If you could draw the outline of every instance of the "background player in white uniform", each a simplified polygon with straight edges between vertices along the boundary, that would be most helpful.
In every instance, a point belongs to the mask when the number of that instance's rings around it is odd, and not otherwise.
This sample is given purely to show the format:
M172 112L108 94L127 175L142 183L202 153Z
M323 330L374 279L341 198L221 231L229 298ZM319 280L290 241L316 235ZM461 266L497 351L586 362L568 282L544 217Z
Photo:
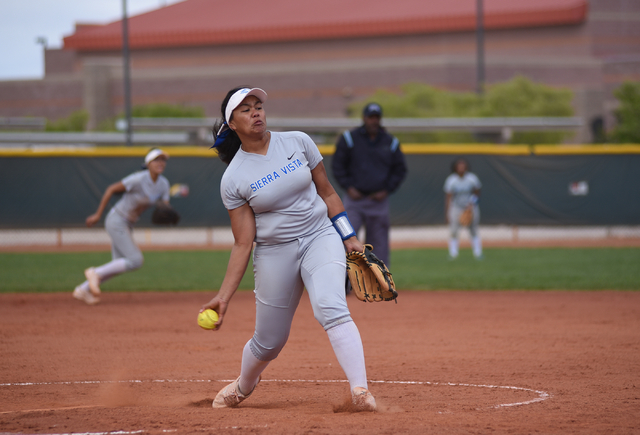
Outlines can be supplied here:
M452 164L451 173L447 178L444 185L446 218L449 225L450 232L449 247L449 256L454 259L457 258L459 252L458 243L458 234L460 226L459 217L466 208L472 208L473 212L473 218L469 227L471 238L472 249L474 257L478 259L482 259L482 247L478 229L480 217L480 212L478 202L480 193L481 185L480 181L477 176L469 171L469 164L464 158L458 158Z
M236 406L253 392L269 362L276 358L287 341L293 317L304 289L308 292L315 317L326 331L337 358L349 381L354 404L363 410L375 410L375 400L368 390L363 348L359 332L350 315L345 296L345 251L363 250L347 217L341 200L328 180L322 158L315 144L306 134L299 132L276 133L267 130L263 104L268 97L262 89L236 88L229 92L222 104L223 121L216 126L216 148L220 158L229 165L221 180L221 198L229 213L235 241L225 276L217 295L200 309L212 308L219 313L221 326L229 302L236 290L248 264L254 241L256 245L253 253L256 306L256 322L254 335L244 347L239 378L219 391L213 403L214 408Z
M159 201L169 204L169 182L162 174L166 167L168 155L159 149L151 149L145 158L146 170L136 172L109 186L104 193L96 212L86 219L86 224L89 228L99 221L105 208L114 194L123 193L121 198L110 211L105 220L105 227L111 239L112 251L112 261L98 267L91 267L85 270L85 276L87 280L75 288L73 292L74 297L91 305L98 303L101 283L119 274L140 268L143 263L143 255L134 242L132 236L132 229L142 212Z

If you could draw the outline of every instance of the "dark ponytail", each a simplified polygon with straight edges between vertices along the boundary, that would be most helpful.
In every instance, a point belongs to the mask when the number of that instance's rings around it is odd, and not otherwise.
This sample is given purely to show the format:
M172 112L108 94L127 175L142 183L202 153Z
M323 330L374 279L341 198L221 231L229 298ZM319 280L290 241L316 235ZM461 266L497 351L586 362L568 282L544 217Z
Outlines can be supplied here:
M220 135L220 142L218 139L218 132L223 125L228 124L232 119L226 120L225 117L226 108L231 97L239 90L249 86L241 86L233 89L228 92L221 105L221 109L222 119L216 121L212 129L214 141L219 142L219 144L213 144L220 159L227 164L229 164L240 148L242 142L236 132L228 128Z
M229 129L226 138L218 145L214 147L220 159L227 164L229 164L239 149L240 149L241 143L240 139L236 133L233 130ZM218 140L217 133L220 128L225 123L221 120L217 120L212 128L214 140Z

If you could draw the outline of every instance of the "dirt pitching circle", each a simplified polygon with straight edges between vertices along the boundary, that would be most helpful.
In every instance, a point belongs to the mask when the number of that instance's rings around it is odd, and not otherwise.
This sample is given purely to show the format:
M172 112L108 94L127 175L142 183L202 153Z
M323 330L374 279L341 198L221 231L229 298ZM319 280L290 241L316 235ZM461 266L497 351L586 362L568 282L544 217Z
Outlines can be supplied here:
M345 405L350 391L324 331L315 321L308 300L304 297L294 320L291 336L281 355L271 363L255 393L236 409L211 409L216 392L239 374L241 349L253 333L255 303L251 292L236 293L220 331L203 331L193 320L200 306L211 297L211 293L104 293L101 304L90 308L66 294L0 294L0 434L88 434L239 433L330 434L453 433L640 433L640 387L636 375L640 370L640 294L633 292L402 292L396 303L366 304L350 298L348 303L363 338L370 388L381 410L374 413L351 412ZM34 311L44 321L33 322Z

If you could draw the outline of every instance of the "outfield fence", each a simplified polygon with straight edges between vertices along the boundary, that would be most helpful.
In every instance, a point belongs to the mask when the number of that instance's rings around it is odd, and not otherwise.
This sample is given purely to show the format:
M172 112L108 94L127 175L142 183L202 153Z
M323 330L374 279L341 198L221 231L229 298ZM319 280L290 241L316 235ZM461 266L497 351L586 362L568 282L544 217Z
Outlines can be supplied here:
M565 239L574 237L610 239L638 237L640 222L640 184L637 180L640 173L640 145L529 146L525 145L410 145L402 145L409 169L407 179L390 198L393 240L439 241L446 237L443 185L454 159L464 155L483 184L480 207L485 240L521 240L538 238ZM108 239L101 225L92 229L83 228L86 217L94 212L106 187L139 169L148 147L48 146L0 148L0 246L33 245L58 246L108 244ZM229 219L220 199L220 180L226 167L208 147L163 147L171 156L165 173L172 186L171 202L182 217L177 228L154 228L150 221L150 212L145 212L136 227L136 240L143 245L192 245L215 246L229 243ZM343 193L331 175L333 145L319 145L329 177L339 193Z

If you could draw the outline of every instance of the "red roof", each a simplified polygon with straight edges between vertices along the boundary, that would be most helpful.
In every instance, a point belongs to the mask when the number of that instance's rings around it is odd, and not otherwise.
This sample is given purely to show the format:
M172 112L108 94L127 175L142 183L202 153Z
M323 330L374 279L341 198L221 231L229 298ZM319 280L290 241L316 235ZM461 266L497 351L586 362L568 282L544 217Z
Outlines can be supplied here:
M476 0L263 0L259 2L243 0L187 0L129 18L130 48L137 49L321 39L328 39L461 31L474 30L476 23L475 10ZM485 26L490 29L579 24L586 20L587 0L484 0ZM64 47L81 51L116 50L121 48L121 20L101 26L80 28L72 35L64 38Z

